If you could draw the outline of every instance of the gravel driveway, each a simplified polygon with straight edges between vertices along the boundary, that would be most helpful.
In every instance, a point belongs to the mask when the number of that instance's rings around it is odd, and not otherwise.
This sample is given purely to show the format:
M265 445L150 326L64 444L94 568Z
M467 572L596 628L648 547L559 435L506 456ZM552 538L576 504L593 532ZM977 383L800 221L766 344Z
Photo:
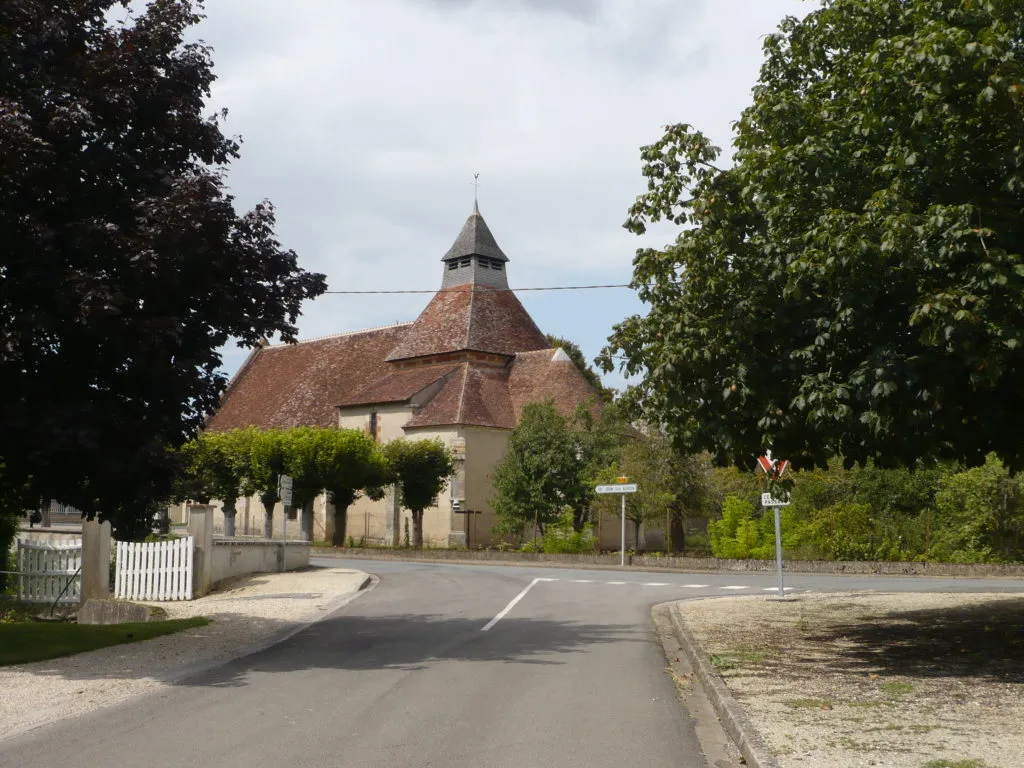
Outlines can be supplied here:
M870 765L891 768L938 768L943 765L970 768L1016 768L1024 755L1024 596L1004 594L903 594L847 593L802 595L790 603L758 597L685 601L677 604L685 622L783 768L851 768Z
M71 656L33 663L0 668L0 741L24 731L160 689L201 666L225 661L268 643L327 614L357 594L370 577L363 572L349 569L315 567L295 572L251 575L220 584L216 593L188 602L160 603L171 619L202 615L212 619L211 624L142 642L119 645Z

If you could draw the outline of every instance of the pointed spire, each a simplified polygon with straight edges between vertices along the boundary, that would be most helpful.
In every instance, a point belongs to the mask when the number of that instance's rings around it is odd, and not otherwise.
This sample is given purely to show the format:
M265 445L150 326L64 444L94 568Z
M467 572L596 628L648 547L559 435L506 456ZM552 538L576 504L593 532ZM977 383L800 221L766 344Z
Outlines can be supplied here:
M483 256L506 262L510 261L501 250L480 212L476 201L474 201L474 208L464 225L455 242L442 258L443 261L470 256Z

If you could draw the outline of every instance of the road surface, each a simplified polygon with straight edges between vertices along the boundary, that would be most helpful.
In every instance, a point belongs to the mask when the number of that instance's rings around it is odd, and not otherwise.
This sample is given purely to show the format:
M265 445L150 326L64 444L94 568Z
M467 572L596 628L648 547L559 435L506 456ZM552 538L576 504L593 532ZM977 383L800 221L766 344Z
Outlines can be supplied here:
M321 563L368 570L382 577L376 589L282 644L179 683L166 691L28 733L0 745L0 766L75 768L110 766L306 767L597 768L631 766L705 768L691 722L679 704L649 617L652 604L697 596L763 593L774 586L774 574L686 574L331 560ZM787 586L798 590L1024 591L1023 581L886 578L787 575Z

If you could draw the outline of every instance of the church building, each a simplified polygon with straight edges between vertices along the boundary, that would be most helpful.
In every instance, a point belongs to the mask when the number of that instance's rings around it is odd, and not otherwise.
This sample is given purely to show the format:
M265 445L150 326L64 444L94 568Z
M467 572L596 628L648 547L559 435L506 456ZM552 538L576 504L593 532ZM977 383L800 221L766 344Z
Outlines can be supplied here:
M524 404L551 399L565 415L597 394L563 350L550 348L547 340L508 285L508 261L474 203L474 209L442 261L441 286L415 322L346 333L284 345L264 345L253 350L228 387L218 411L209 419L207 430L220 431L249 427L337 426L362 430L378 441L439 438L452 449L458 469L448 489L424 515L424 543L429 546L487 546L495 519L491 506L493 469L505 455L510 431L517 425ZM359 543L398 544L405 540L410 514L399 508L393 491L381 502L360 497L348 510L346 534ZM263 508L257 499L238 501L238 533L262 531ZM315 504L313 538L329 540L333 533L333 510L324 497ZM299 536L298 521L289 522L289 535Z

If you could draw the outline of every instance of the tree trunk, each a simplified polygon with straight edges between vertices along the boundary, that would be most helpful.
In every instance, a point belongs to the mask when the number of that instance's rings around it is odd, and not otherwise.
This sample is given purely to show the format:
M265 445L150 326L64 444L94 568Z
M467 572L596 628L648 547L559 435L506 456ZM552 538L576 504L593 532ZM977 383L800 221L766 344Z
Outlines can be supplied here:
M639 518L632 521L634 526L634 531L633 550L639 552L640 550L640 533L642 522Z
M227 538L233 538L236 534L236 510L234 502L225 502L222 509L224 518L224 536Z
M263 504L265 512L264 529L264 538L269 539L273 539L273 516L274 508L278 499L276 493L271 495L261 495L261 503Z
M303 505L301 511L301 525L302 535L305 540L311 542L313 541L313 534L314 500L310 500Z
M345 542L347 530L347 510L355 500L356 492L348 489L330 491L331 498L334 505L334 530L332 536L332 545L336 547L345 546Z
M413 547L417 549L422 549L423 545L423 520L424 510L412 510L413 524Z

